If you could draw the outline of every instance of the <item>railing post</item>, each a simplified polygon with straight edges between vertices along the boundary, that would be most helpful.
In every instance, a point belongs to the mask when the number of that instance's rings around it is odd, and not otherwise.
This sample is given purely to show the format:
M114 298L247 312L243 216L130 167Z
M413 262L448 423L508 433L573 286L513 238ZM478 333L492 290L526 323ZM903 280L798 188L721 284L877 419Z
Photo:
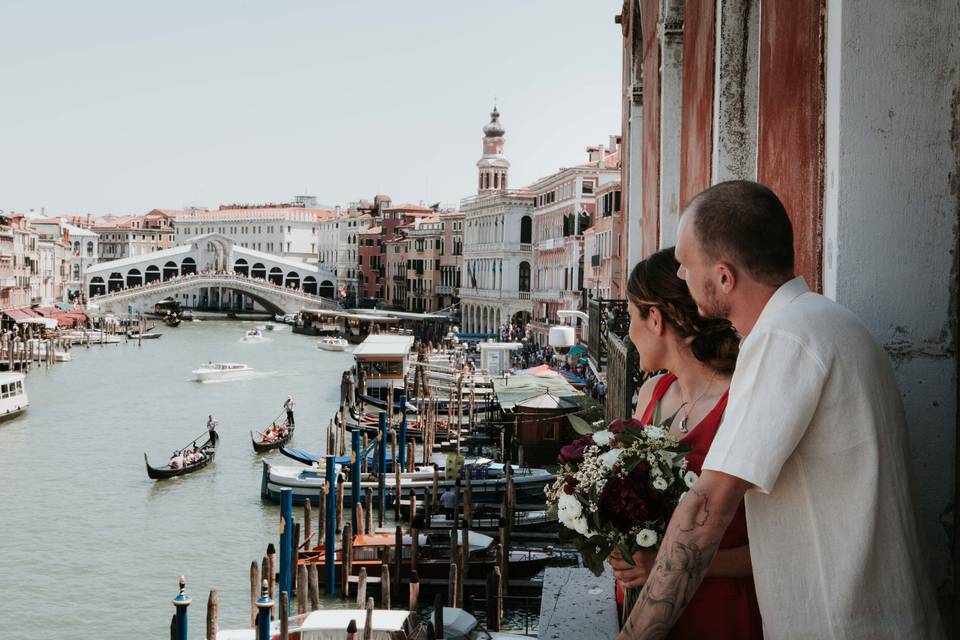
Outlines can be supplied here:
M262 583L261 596L255 603L258 609L257 618L257 640L270 640L270 631L271 613L274 603L268 594L269 589L268 582L265 578Z

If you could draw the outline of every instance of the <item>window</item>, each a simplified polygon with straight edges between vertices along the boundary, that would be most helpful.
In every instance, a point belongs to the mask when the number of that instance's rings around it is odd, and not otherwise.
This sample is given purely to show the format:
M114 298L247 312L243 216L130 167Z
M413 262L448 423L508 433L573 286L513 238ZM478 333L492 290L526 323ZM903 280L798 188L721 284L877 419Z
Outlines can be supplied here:
M555 422L549 422L544 424L543 429L543 440L557 440L557 431Z

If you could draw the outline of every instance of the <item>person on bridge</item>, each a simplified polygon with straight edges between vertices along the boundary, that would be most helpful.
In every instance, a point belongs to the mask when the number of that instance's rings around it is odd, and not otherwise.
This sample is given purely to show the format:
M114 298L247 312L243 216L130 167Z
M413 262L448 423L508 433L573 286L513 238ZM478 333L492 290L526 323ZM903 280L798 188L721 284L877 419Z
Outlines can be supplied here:
M295 423L294 420L294 403L292 396L287 398L286 402L284 403L283 408L285 410L287 418L287 423L288 427L293 427Z

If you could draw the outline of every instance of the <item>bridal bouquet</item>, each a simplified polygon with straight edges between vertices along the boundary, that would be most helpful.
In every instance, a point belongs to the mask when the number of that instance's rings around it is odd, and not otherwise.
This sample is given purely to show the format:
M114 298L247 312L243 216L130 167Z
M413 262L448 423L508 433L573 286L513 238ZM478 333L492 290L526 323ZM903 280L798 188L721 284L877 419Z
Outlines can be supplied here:
M586 565L598 577L604 570L604 562L614 549L619 549L624 559L631 563L635 550L657 550L673 511L686 492L697 481L697 475L687 469L685 455L688 450L668 435L671 417L661 423L657 406L651 424L646 426L635 420L617 419L605 429L586 434L561 449L559 460L561 467L554 484L546 489L549 508L561 521L561 541L573 541ZM629 613L640 589L627 589L624 611ZM582 425L577 431L591 428L585 421L579 420Z

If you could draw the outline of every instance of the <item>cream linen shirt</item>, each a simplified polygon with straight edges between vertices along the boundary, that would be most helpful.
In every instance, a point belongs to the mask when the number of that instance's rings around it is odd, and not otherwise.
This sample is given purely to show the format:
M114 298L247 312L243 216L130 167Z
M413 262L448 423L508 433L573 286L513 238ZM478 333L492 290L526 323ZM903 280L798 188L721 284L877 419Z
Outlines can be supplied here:
M908 442L902 402L888 358L861 322L849 310L809 290L801 277L782 285L767 303L752 331L742 342L724 418L702 467L746 480L755 486L745 497L750 550L765 639L917 639L944 637L923 558L910 491L907 466Z

